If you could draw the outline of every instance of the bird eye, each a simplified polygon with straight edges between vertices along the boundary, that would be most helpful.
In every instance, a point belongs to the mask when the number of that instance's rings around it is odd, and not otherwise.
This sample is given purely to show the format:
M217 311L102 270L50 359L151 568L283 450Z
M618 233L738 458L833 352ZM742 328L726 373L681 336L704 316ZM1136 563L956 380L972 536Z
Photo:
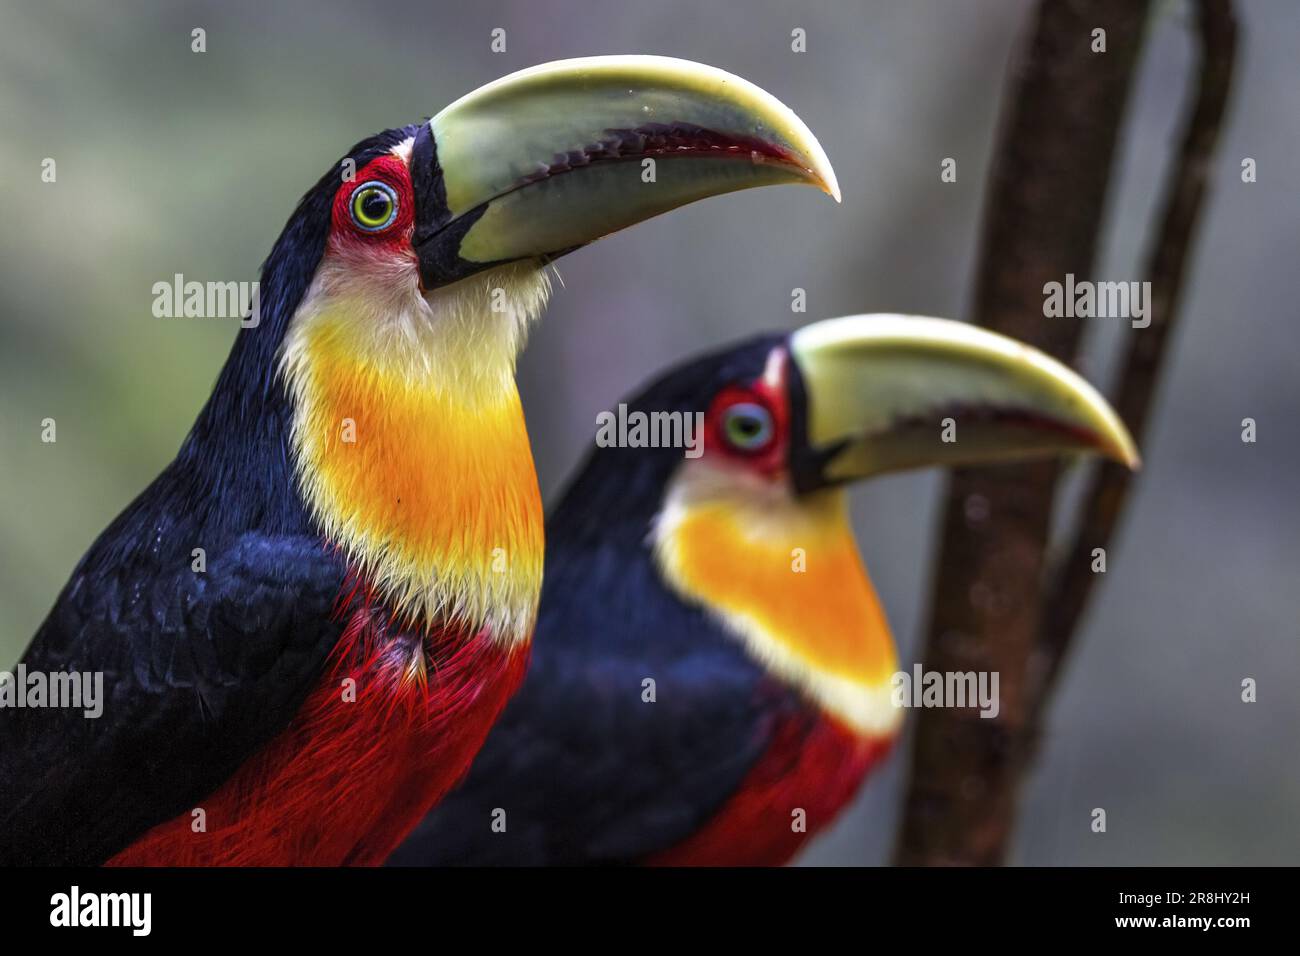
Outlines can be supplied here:
M723 419L723 435L728 444L739 450L749 452L760 450L771 441L773 433L773 425L771 416L767 409L757 403L738 403L727 409Z
M353 193L350 205L351 216L355 224L361 229L368 232L379 232L391 225L397 216L398 209L397 196L394 190L385 183L378 181L370 181L360 185Z

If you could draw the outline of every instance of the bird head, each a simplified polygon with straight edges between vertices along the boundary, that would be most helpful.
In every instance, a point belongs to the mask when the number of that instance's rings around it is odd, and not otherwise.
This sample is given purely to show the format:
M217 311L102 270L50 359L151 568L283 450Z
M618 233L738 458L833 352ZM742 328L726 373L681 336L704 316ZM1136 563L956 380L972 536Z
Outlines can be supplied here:
M505 77L457 100L428 121L383 133L357 145L303 198L263 269L260 325L242 329L214 406L227 417L256 416L255 395L289 397L289 455L302 499L311 518L391 610L422 624L462 624L513 641L527 638L535 613L542 561L542 515L532 459L514 380L515 361L528 325L544 308L549 289L545 268L551 261L603 236L700 198L757 186L811 183L839 199L834 175L818 142L790 109L749 82L708 66L659 57L614 56L549 63Z
M588 469L597 477L579 485L574 508L592 510L590 529L605 535L616 521L650 524L649 545L661 582L679 598L703 607L766 668L810 695L833 716L865 734L888 735L900 718L891 702L889 680L898 667L892 639L853 538L844 491L849 483L904 469L1095 453L1134 467L1138 458L1130 434L1104 399L1076 373L1037 350L992 332L949 320L893 315L862 315L817 322L786 336L769 336L706 357L669 373L627 403L628 413L680 412L702 421L702 450L690 457L680 448L595 450ZM596 514L602 497L626 519ZM654 503L644 511L633 505L637 498Z

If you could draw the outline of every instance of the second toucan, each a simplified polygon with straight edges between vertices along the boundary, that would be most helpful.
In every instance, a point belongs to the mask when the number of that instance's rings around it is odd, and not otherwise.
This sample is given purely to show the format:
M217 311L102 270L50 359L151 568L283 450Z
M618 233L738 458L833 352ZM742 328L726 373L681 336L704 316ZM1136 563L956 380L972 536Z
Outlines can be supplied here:
M893 741L902 719L890 692L898 664L890 630L856 547L846 503L847 483L902 469L1095 453L1134 467L1135 444L1109 404L1077 374L1037 350L991 332L945 319L865 314L819 322L787 335L764 336L702 357L664 374L626 402L630 413L703 415L703 453L692 459L679 447L593 448L547 523L546 573L532 665L522 690L488 738L465 783L432 812L390 861L399 864L782 864L834 820Z

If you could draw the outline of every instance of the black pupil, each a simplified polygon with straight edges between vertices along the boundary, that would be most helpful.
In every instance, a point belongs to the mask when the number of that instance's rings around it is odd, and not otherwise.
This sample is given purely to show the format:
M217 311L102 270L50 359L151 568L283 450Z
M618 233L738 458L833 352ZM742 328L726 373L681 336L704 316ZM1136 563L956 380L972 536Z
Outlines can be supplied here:
M736 420L736 426L739 432L746 438L752 438L760 432L761 428L761 424L756 418L750 417L738 417Z
M371 222L385 220L389 214L390 200L386 193L377 189L368 190L362 201L362 217Z

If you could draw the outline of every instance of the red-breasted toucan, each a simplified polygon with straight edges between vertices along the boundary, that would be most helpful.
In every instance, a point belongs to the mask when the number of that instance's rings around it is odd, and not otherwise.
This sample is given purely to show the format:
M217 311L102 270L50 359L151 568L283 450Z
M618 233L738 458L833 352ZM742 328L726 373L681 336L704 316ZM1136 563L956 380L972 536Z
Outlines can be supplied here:
M101 672L107 697L98 720L72 709L0 709L0 863L229 864L364 864L381 862L464 771L524 671L542 576L544 517L513 372L526 329L548 299L547 263L608 233L703 197L761 185L804 182L839 197L833 173L816 139L790 110L751 83L709 67L666 58L620 56L564 61L525 70L470 93L425 122L381 133L356 145L302 198L262 268L259 323L242 328L210 397L172 464L102 533L80 562L22 659L27 673Z
M856 547L846 505L846 483L901 469L1095 452L1132 466L1138 460L1130 434L1104 399L1072 370L1032 348L976 327L947 320L895 315L864 315L821 321L789 334L764 337L696 359L663 375L626 402L624 421L665 414L702 415L704 446L698 458L671 447L594 447L547 521L546 575L531 669L460 787L449 794L390 860L398 864L782 864L835 818L894 739L902 720L891 679L899 668L889 628Z

